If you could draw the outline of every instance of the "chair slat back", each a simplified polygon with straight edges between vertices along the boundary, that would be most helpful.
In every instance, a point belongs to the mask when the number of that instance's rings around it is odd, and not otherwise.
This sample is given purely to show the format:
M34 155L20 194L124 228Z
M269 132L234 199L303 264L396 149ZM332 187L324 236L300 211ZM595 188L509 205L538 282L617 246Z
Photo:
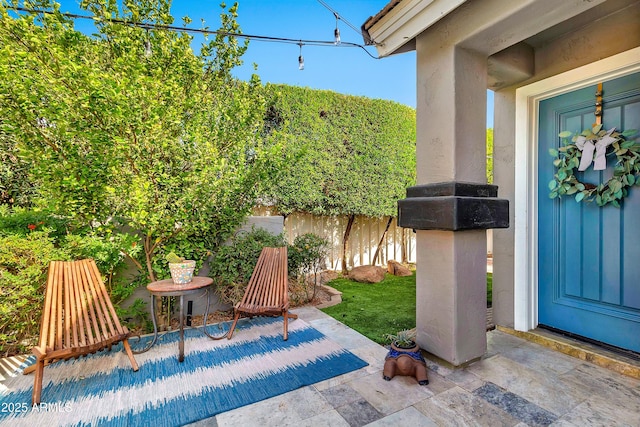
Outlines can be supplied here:
M39 344L41 348L52 350L58 350L91 345L106 340L115 335L126 333L120 323L105 287L100 273L94 260L88 259L77 261L52 261L50 265L42 319L42 324Z
M247 289L239 305L246 308L252 307L259 311L260 307L269 308L282 308L288 306L287 280L287 247L281 248L263 248L250 279Z

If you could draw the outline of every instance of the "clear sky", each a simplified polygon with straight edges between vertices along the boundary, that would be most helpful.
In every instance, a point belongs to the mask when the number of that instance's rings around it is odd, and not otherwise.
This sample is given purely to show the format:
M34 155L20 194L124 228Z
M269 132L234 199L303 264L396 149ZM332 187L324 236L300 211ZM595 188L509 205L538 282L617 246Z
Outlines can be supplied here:
M380 59L372 58L360 48L303 46L302 51L306 67L301 72L298 68L299 45L293 44L283 44L251 40L243 65L234 72L240 79L248 79L252 73L257 73L263 82L280 83L335 91L341 93L391 100L416 108L416 57L414 51ZM334 15L317 0L238 0L238 21L244 34L308 40L333 40L336 21ZM212 29L219 28L220 0L174 0L171 9L177 25L181 25L180 17L189 16L192 20L191 27L198 28L202 26L201 19ZM371 16L377 14L387 4L389 0L323 0L345 20L358 28ZM342 41L363 44L362 36L344 22L338 21ZM59 0L62 12L83 13L77 6L80 0ZM92 24L78 22L77 28L85 33ZM377 58L377 53L373 47L367 47L368 51ZM492 121L488 120L488 127L492 127ZM493 106L490 98L489 107ZM228 6L234 2L227 1Z

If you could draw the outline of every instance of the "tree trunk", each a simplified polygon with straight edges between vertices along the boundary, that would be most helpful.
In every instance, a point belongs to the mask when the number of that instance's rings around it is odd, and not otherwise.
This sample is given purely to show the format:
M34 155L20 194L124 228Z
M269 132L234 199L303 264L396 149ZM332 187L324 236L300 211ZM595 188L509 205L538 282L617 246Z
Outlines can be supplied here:
M154 282L156 280L152 265L152 260L153 254L155 247L152 243L150 235L146 235L144 242L145 262L146 265L148 278L149 282Z
M156 277L153 268L152 260L155 249L155 245L152 243L152 239L150 235L147 235L144 240L145 263L146 265L149 283L156 281ZM168 312L165 318L162 311L162 297L155 298L155 312L158 320L157 325L160 331L165 331L170 323L170 313Z
M343 248L342 265L341 267L343 275L344 275L348 272L347 265L348 241L353 224L355 221L355 215L349 215L347 225L343 237Z
M402 236L401 243L401 251L402 263L406 265L408 257L407 252L407 242L408 238L406 235L406 229L402 227L401 232Z
M372 265L376 265L376 262L379 255L380 249L385 237L388 230L393 220L393 216L390 216L386 225L386 227L381 237L373 257L372 264Z

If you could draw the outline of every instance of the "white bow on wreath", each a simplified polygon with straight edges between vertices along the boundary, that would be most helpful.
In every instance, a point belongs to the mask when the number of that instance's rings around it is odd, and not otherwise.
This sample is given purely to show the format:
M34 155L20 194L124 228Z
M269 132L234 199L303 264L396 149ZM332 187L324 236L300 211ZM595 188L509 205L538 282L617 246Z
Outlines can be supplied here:
M619 139L611 136L611 134L615 131L615 127L607 131L607 132L604 136L593 139L588 139L587 137L580 135L576 139L575 144L582 153L580 164L578 170L581 171L585 171L593 161L594 165L594 170L606 170L606 149L610 145ZM594 150L595 152L595 160L594 157Z

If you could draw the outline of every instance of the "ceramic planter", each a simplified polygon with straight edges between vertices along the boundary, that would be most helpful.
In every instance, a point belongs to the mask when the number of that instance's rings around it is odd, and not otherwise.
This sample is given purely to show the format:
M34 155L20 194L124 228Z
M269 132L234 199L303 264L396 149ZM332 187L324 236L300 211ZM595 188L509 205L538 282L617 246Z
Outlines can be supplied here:
M183 284L190 283L192 280L195 267L196 263L194 260L186 260L180 263L169 263L169 267L171 274L172 279L175 284Z

